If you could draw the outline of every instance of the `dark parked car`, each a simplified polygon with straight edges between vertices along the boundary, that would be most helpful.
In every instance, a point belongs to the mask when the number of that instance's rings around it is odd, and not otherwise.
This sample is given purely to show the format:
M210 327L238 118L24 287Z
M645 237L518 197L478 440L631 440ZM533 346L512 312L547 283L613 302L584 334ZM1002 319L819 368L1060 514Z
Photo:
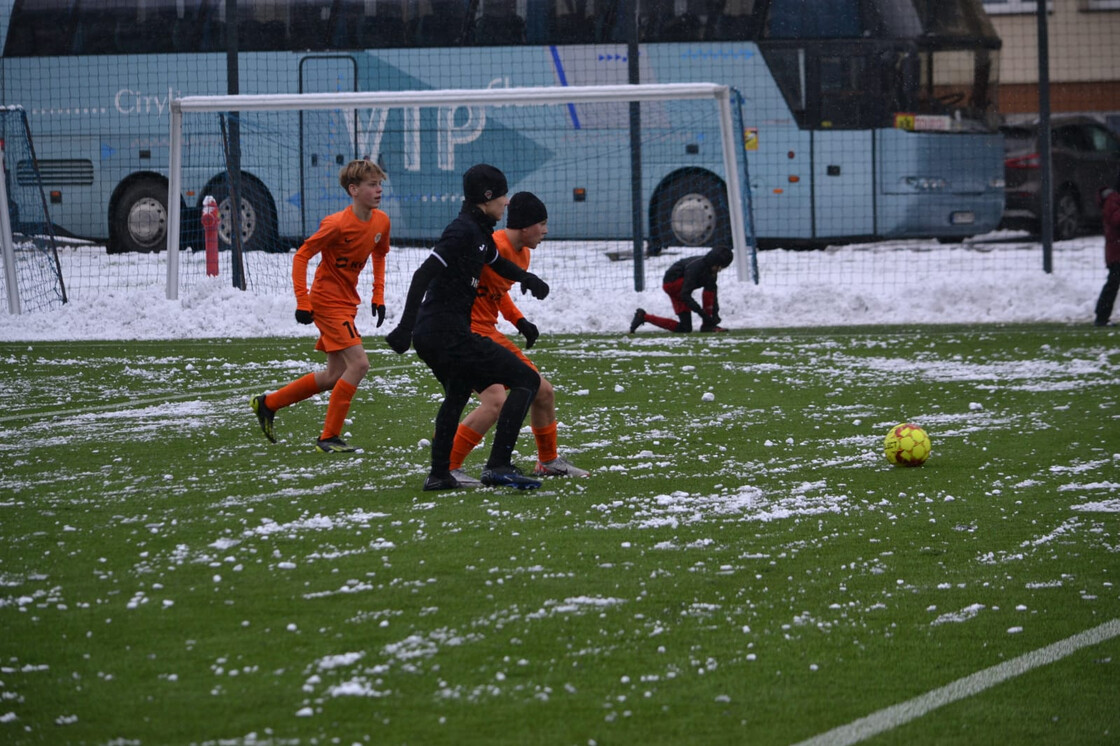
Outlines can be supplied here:
M1085 116L1056 116L1051 118L1051 142L1053 177L1054 239L1061 240L1072 238L1088 228L1098 228L1102 222L1096 194L1101 187L1115 185L1120 167L1120 137L1098 120ZM1037 234L1041 229L1041 183L1042 175L1037 122L1024 124L1006 125L1001 128L1005 138L1005 165L1006 201L1002 224L1006 228L1025 229Z

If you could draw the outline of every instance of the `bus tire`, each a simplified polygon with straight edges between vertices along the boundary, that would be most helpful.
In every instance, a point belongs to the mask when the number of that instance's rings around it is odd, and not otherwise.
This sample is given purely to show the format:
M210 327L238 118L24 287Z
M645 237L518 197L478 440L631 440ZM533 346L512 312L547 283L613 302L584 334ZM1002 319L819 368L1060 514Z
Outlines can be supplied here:
M651 207L650 244L658 250L668 246L714 246L719 244L730 245L731 235L725 186L721 180L709 172L696 170L677 174L664 181L655 192Z
M242 249L246 251L286 251L278 235L276 211L268 191L257 181L249 176L242 175L239 221ZM212 184L210 192L217 202L220 220L218 228L219 250L229 250L232 246L232 222L230 212L231 200L228 186L224 180Z
M107 247L107 253L140 252L145 254L166 249L168 212L167 207L168 192L166 182L157 178L142 178L126 186L112 207L110 222L110 240Z

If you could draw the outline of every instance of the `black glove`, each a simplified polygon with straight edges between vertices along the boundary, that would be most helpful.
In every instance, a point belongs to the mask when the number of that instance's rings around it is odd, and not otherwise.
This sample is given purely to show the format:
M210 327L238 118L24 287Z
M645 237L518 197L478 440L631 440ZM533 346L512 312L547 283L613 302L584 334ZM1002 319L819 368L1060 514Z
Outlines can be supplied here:
M298 323L306 325L313 323L313 311L298 309L295 312L295 318Z
M698 314L701 320L701 327L702 329L714 327L715 325L714 317L702 312Z
M522 293L530 292L535 298L543 300L549 293L550 289L547 283L537 276L531 273L526 273L526 275L520 282Z
M530 322L527 319L523 318L516 323L516 327L520 333L524 336L526 340L525 349L530 349L533 345L539 336L539 331L536 325Z
M385 338L386 342L396 353L401 354L405 353L411 346L411 330L402 326L398 326L387 334Z
M712 313L711 318L711 324L714 326L718 326L722 320L717 311Z
M371 303L371 311L373 315L377 320L376 327L381 327L384 322L386 310L386 305Z

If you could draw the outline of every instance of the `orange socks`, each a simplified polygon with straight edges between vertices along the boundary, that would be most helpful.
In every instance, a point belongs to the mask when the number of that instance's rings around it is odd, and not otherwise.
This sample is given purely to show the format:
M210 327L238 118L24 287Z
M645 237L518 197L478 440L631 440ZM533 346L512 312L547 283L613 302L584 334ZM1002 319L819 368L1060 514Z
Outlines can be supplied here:
M484 435L461 423L457 429L450 457L450 470L461 469L466 458L481 442ZM538 458L542 463L553 460L558 457L557 442L557 425L555 421L543 428L531 427L535 439L538 453Z
M557 440L557 422L553 421L551 424L542 428L530 427L535 438L538 452L538 459L542 464L553 460L558 457Z
M269 409L276 411L313 396L320 392L313 373L309 373L304 376L292 382L275 392L267 395L264 403Z
M450 457L450 470L461 469L465 459L476 446L482 441L484 434L477 432L465 425L459 423L454 440Z
M358 388L344 380L339 379L332 390L329 402L323 431L319 439L327 439L339 436L343 427L345 419L351 404L352 398Z

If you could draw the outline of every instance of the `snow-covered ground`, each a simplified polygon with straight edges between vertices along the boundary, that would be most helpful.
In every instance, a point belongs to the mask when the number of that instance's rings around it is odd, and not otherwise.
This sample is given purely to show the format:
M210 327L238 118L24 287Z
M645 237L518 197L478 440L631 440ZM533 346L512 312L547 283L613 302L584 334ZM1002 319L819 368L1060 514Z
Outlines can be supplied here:
M720 301L724 327L739 328L926 323L999 323L1058 322L1088 324L1105 274L1102 237L1090 236L1055 245L1052 273L1044 273L1040 246L1017 234L995 234L982 240L950 246L926 241L882 242L809 251L762 251L757 257L758 284L752 281L753 269L749 256L720 276ZM105 255L103 248L64 249L60 255L70 303L12 316L0 305L0 340L146 339L281 336L314 336L314 330L294 323L290 275L291 255L254 254L246 256L249 292L233 289L225 253L219 278L205 276L203 253L182 252L178 299L167 300L165 255ZM634 291L634 262L608 260L602 247L546 242L535 253L531 269L551 283L552 293L544 302L516 294L521 309L546 333L605 333L626 331L635 307L644 307L652 313L670 315L669 304L660 288L660 278L668 264L690 252L681 249L645 259L644 291ZM427 255L423 249L395 249L389 254L387 292L389 319L376 332L364 307L357 320L366 337L391 330L414 268ZM368 302L369 284L363 280L360 294Z

